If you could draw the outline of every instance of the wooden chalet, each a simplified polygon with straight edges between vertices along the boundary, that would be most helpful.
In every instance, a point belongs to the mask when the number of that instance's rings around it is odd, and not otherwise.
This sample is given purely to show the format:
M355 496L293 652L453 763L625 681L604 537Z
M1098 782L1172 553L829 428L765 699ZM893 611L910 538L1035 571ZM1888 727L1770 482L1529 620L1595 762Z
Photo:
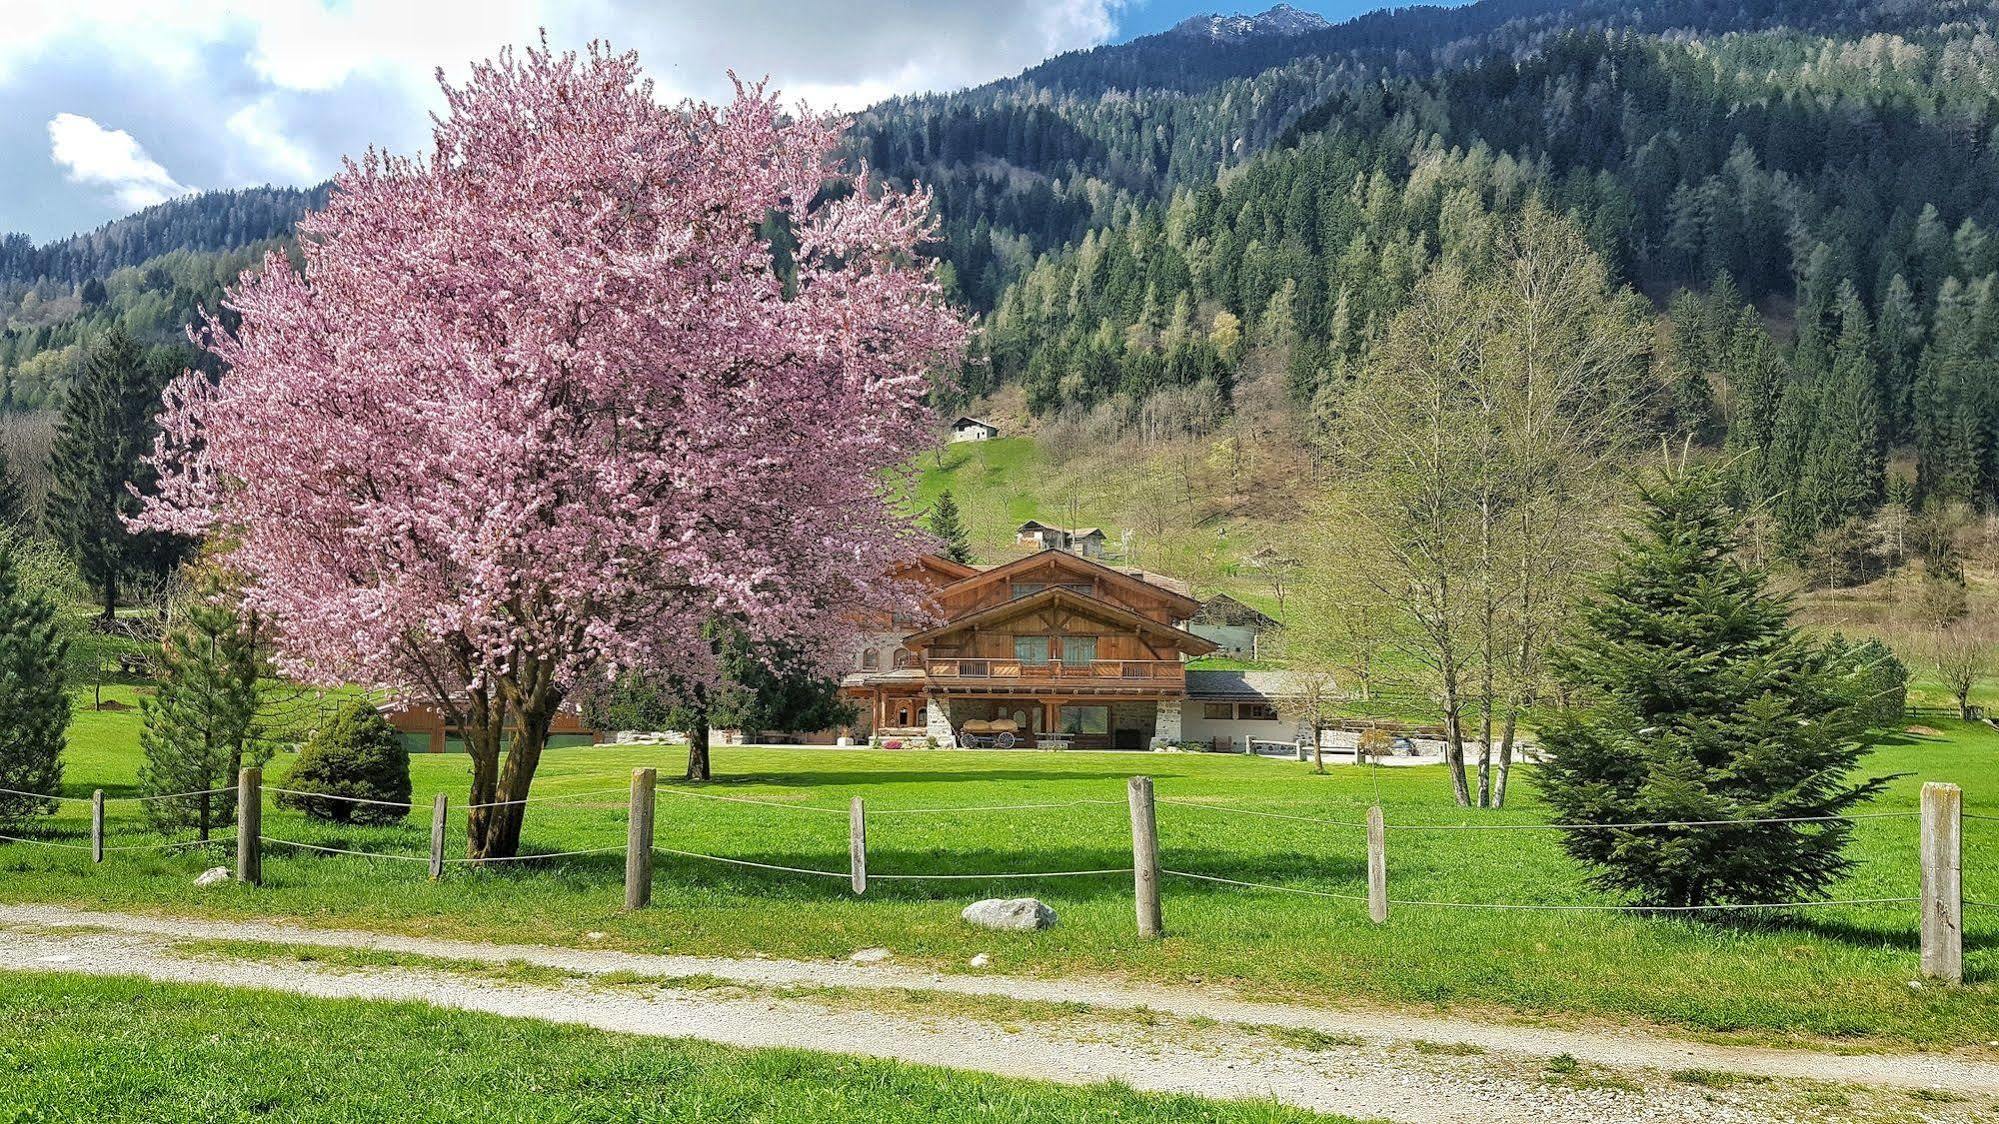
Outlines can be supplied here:
M1063 550L1047 550L982 571L927 557L900 574L923 585L931 624L900 635L884 634L857 656L857 666L842 684L846 695L866 705L877 737L932 738L942 745L964 745L966 729L1008 728L1021 743L1135 749L1180 739L1181 704L1187 697L1186 659L1213 652L1217 645L1183 628L1200 603L1163 578L1114 568Z

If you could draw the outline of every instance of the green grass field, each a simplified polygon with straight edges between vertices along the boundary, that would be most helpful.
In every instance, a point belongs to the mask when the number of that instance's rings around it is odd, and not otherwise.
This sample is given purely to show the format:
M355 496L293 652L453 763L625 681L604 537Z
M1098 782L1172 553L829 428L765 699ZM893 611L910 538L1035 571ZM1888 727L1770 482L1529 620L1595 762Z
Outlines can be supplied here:
M1174 800L1356 821L1379 795L1390 825L1391 895L1404 900L1602 905L1548 831L1414 831L1415 824L1543 822L1529 775L1509 810L1481 815L1453 808L1442 768L1334 768L1321 777L1302 764L1227 756L717 748L718 781L697 791L789 806L692 799L686 786L663 782L656 837L660 847L833 872L825 878L743 869L661 853L652 910L621 912L622 855L608 853L478 870L456 865L432 885L422 863L266 849L266 886L195 890L189 880L221 854L118 852L97 868L79 851L0 845L0 898L216 916L259 916L462 937L570 944L599 929L609 945L649 951L835 958L875 944L952 971L983 950L1006 973L1088 972L1232 986L1254 995L1333 1003L1360 1000L1483 1009L1500 1015L1629 1018L1756 1039L1869 1038L1912 1044L1977 1046L1999 1038L1999 910L1970 911L1967 987L1911 987L1918 971L1914 906L1844 907L1727 926L1608 913L1554 913L1397 907L1386 926L1371 926L1361 903L1167 878L1164 942L1136 940L1128 875L1032 880L895 881L885 875L1090 870L1130 864L1124 778L1140 771L1156 777L1163 865L1175 870L1352 896L1363 892L1364 834L1355 828L1237 815ZM602 793L531 807L524 836L530 851L622 847L625 787L638 764L677 777L683 762L672 748L591 747L551 751L533 791L539 797ZM1905 737L1873 754L1867 772L1901 774L1874 810L1912 812L1923 779L1961 782L1968 812L1999 816L1999 731L1949 722L1944 738ZM78 713L65 791L131 795L137 763L135 713ZM1915 819L1861 821L1853 853L1861 863L1836 897L1901 897L1917 893ZM266 834L318 844L418 856L427 850L426 816L389 829L329 827L266 804ZM965 927L956 915L972 899L1032 893L1057 909L1061 924L1037 935L997 935ZM1967 820L1966 897L1999 901L1999 821ZM847 802L855 794L869 800L870 891L858 901L846 888ZM418 804L440 791L462 802L467 762L455 755L413 757ZM113 845L149 840L135 805L112 805ZM88 806L69 804L50 829L80 840ZM1008 803L1058 806L1010 811L954 811ZM280 756L267 772L279 784L290 759Z
M1255 1124L1334 1119L1266 1104L1220 1103L1105 1086L1078 1088L792 1050L743 1050L686 1041L652 1039L440 1009L421 1004L311 999L278 994L70 975L0 973L0 1073L5 1073L0 1122L69 1121L221 1124L258 1119L316 1122L407 1121L568 1122L768 1121L789 1124L895 1124L982 1119L1061 1124L1101 1121Z

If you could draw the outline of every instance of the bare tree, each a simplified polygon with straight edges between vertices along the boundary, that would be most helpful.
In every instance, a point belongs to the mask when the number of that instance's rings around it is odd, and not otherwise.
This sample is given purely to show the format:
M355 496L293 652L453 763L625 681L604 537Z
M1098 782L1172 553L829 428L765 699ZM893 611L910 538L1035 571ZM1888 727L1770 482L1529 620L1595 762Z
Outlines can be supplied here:
M1400 619L1394 646L1428 673L1443 717L1454 796L1461 805L1503 803L1520 713L1538 699L1544 680L1543 656L1614 512L1633 416L1642 396L1649 328L1639 299L1616 288L1578 230L1538 207L1530 207L1489 268L1476 273L1445 264L1423 280L1410 307L1398 315L1341 403L1330 436L1341 482L1327 516L1345 559ZM1466 772L1466 719L1478 725L1479 762L1476 798Z
M1974 618L1950 624L1933 632L1925 647L1928 661L1939 680L1950 692L1958 708L1960 717L1969 720L1972 716L1970 697L1977 684L1992 671L1995 640L1991 627Z

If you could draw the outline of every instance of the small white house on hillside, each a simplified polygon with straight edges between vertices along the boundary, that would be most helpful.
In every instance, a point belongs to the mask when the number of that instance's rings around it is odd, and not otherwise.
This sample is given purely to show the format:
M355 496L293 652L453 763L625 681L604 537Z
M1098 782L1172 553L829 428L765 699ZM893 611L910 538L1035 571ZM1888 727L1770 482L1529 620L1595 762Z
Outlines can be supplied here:
M950 441L955 442L989 440L998 437L999 431L997 427L984 420L962 415L951 424Z

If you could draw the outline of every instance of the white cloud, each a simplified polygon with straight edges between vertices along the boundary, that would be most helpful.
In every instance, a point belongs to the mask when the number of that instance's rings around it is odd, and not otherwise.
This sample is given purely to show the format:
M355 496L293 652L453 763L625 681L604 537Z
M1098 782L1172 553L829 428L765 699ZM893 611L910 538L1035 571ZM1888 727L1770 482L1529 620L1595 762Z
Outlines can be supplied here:
M231 166L244 166L267 170L264 175L240 173L233 178L245 184L258 182L263 179L275 179L301 184L310 182L324 175L311 153L287 135L271 99L266 98L242 107L230 116L226 123L227 131L245 145L248 150L237 154Z
M0 47L0 151L33 148L44 120L57 161L13 161L0 166L0 228L26 229L40 239L84 228L177 192L272 182L310 184L337 172L341 155L357 155L370 144L405 153L425 148L430 114L442 108L434 73L462 81L471 61L535 40L543 28L557 49L580 49L595 38L637 51L662 100L727 98L729 68L751 81L767 75L789 103L803 99L817 109L858 110L894 94L949 90L1004 77L1057 52L1095 45L1115 36L1120 14L1141 0L319 0L0 0L7 30ZM78 193L77 182L107 190Z
M72 182L108 189L119 204L131 210L146 207L195 190L176 181L128 132L107 128L88 117L66 112L55 115L47 124L52 159Z

